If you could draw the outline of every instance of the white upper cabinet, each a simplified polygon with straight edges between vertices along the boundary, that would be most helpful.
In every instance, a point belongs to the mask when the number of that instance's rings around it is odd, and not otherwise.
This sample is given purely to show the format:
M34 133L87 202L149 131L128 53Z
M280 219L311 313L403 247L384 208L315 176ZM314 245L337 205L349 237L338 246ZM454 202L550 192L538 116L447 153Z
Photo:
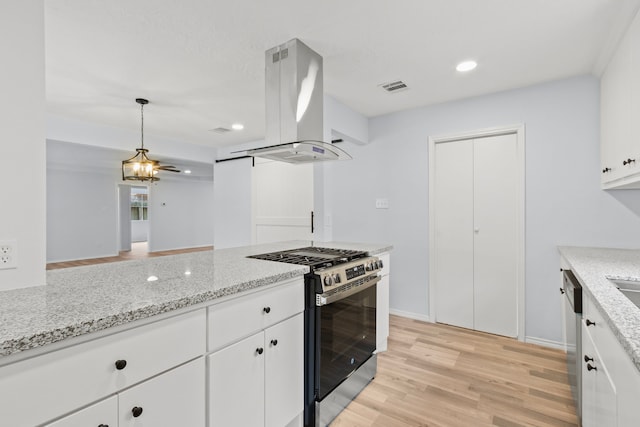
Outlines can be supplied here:
M640 111L640 14L635 17L629 29L620 42L603 75L601 81L601 181L604 189L621 188L640 188L640 123L638 119Z

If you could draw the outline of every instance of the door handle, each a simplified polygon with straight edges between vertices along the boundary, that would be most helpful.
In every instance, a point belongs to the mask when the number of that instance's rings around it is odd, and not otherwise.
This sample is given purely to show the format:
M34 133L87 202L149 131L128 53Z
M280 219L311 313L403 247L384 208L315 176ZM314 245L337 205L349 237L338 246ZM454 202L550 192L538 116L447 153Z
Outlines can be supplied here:
M314 233L314 213L315 212L311 211L311 233Z

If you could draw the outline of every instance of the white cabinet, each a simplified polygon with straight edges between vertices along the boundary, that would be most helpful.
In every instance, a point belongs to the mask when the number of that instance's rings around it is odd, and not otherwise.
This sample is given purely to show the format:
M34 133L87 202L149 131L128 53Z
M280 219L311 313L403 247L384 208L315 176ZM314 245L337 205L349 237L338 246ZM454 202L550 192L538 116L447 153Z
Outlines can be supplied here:
M272 289L234 299L209 307L209 348L215 352L208 356L209 376L209 423L211 427L252 426L284 427L303 411L304 371L304 287L301 280L296 280Z
M640 15L637 15L619 44L604 72L601 79L601 179L603 188L640 188L640 125L637 118L640 113Z
M518 336L518 300L520 247L519 232L521 225L519 140L516 133L471 139L437 142L430 156L433 158L431 207L433 244L433 281L435 300L435 321L512 337Z
M0 368L0 402L4 403L0 414L0 426L28 427L40 424L104 398L121 390L201 355L205 353L206 321L206 311L202 309L101 338L68 347L8 365ZM64 388L64 393L59 392L62 384Z
M582 423L583 427L598 427L609 426L613 427L617 426L617 401L616 390L612 379L608 369L597 348L586 326L582 325L583 344L582 383L582 406L583 410L582 419Z
M621 427L637 427L640 416L640 407L637 402L640 394L640 372L614 335L596 306L591 296L583 291L582 354L582 423L584 427L600 427L604 426Z
M211 427L250 426L284 427L300 414L303 408L303 373L304 321L302 312L290 318L218 351L209 356L209 418Z
M144 382L123 392L118 395L118 411L119 427L189 426L205 426L205 374L204 357L200 358Z
M117 397L113 396L74 413L55 422L46 425L46 427L79 427L83 426L96 427L118 427L118 414Z
M377 285L376 306L377 304L376 319L376 350L378 353L387 350L387 344L389 333L389 299L390 267L390 253L384 253L377 256L383 262L383 268L381 272L381 279Z

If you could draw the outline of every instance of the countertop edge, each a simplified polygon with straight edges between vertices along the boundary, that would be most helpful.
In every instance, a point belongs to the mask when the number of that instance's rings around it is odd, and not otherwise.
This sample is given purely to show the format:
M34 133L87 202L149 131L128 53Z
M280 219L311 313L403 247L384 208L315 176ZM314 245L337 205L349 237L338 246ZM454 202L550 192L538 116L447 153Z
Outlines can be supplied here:
M574 266L576 254L571 253L572 250L580 249L584 250L589 249L602 251L611 250L606 248L582 248L566 246L558 246L558 251L571 267L572 271L583 287L584 290L591 296L598 311L603 317L613 333L617 340L630 358L636 368L640 371L640 340L636 337L630 336L618 323L612 316L607 308L602 302L600 293L607 292L609 289L598 289L603 287L601 284L593 283L588 280L580 273L580 269ZM601 272L601 280L608 280L607 276L614 276L605 272ZM630 301L625 301L626 304L633 305ZM624 298L620 294L620 301Z
M166 313L208 302L214 301L219 298L237 294L303 276L305 271L301 269L301 271L293 271L270 276L255 280L237 284L216 291L212 291L178 299L161 304L153 304L102 318L84 321L61 328L37 332L33 334L3 341L0 346L0 358L17 354L29 350L60 342L66 339L77 337L95 332L103 331L113 327L121 326L139 320L147 319L155 315Z

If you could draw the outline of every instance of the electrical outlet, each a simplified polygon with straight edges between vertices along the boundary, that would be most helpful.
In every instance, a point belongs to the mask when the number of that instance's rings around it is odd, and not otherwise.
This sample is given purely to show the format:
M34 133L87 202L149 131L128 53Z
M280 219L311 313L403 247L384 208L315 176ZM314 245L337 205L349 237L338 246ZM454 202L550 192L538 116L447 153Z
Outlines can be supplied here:
M389 207L389 200L386 198L379 198L375 200L376 209L388 209Z
M16 240L5 240L0 242L0 269L10 269L17 268L17 244Z

